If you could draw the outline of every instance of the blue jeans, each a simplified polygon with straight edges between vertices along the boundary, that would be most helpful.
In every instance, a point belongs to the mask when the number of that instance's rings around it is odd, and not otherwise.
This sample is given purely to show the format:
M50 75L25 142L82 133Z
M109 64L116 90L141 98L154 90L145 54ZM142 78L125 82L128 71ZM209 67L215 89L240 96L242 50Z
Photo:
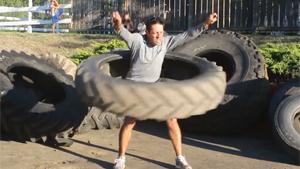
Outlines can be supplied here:
M58 22L61 15L63 14L64 10L63 8L59 8L55 14L56 15L52 16L52 23L57 23Z

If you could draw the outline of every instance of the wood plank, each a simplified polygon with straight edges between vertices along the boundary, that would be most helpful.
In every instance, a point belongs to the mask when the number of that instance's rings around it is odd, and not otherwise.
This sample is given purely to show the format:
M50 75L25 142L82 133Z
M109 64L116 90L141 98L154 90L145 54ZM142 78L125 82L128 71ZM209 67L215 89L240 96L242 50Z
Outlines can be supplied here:
M273 2L274 4L272 14L273 12L272 16L273 14L273 19L274 25L272 26L277 27L280 25L280 19L278 13L279 15L279 0L274 0Z
M231 0L224 0L225 2L225 22L224 20L225 24L225 28L229 28L230 24L230 12L231 4Z
M242 20L241 22L242 16L242 0L238 0L237 2L236 0L236 15L235 13L236 17L236 27L241 27L241 24Z
M262 0L261 3L261 8L260 6L261 10L261 16L260 21L261 21L259 26L266 27L267 25L267 16L266 5L266 1L268 0Z
M247 10L246 4L246 0L241 0L240 7L241 5L240 14L241 12L239 22L240 22L240 26L241 28L245 27L245 24L247 20L246 12Z
M245 24L245 27L250 28L252 28L253 14L253 7L252 2L254 1L250 0L246 0L246 4L247 8L246 12L247 20Z
M181 29L180 27L181 30L185 30L187 26L186 10L186 6L187 7L185 3L187 1L185 0L180 0L181 15L180 20L180 25Z
M41 6L25 7L20 7L18 8L14 7L10 7L0 6L0 13L4 13L17 12L34 12L43 11L43 12L48 9L50 8L46 5L45 6ZM70 4L61 4L61 8L67 9L68 8L72 8L72 5Z
M273 0L268 0L267 3L267 24L268 22L267 26L270 27L272 27L272 23L274 26L274 21L272 21L273 19L272 20L273 15L272 17L273 6L272 3L273 5Z
M203 7L203 14L206 16L208 12L209 8L208 10L209 6L209 0L204 0Z
M286 19L285 14L286 2L283 0L281 0L280 3L280 14L279 12L280 18L280 27L284 27L285 24L284 23L285 17Z
M188 3L188 13L187 18L188 24L187 22L187 27L192 27L195 23L195 10L194 12L195 8L195 1L197 0L189 0Z
M27 31L28 28L26 27L0 27L0 30L7 30L22 31ZM32 31L39 32L52 32L52 29L48 28L32 28ZM66 33L70 32L69 31L69 29L56 29L57 32Z
M294 13L292 5L292 0L286 0L286 9L287 23L287 27L292 27L294 26L293 19L293 11Z
M218 0L218 23L217 27L220 28L224 28L225 12L224 7L225 9L225 0Z
M214 5L213 5L215 0L211 0L209 1L208 2L208 8L207 15L213 12L211 11L214 10Z
M177 7L178 9L178 5L177 4L179 0L174 0L172 6L173 4L173 22L172 20L173 26L173 30L177 30L178 29L177 26L176 22L179 20L177 20L178 12L179 14Z
M199 4L198 2L198 7L200 8L197 8L201 10L200 11L198 15L198 22L202 21L201 22L204 20L204 4L206 0L200 0Z
M259 0L253 0L252 9L253 9L252 12L252 17L253 15L252 20L252 29L254 32L256 28L259 24L259 20L260 16L259 18L260 14L259 16L261 9L259 7Z
M294 0L293 2L294 6L294 10L293 10L294 12L294 16L293 16L295 23L295 27L299 29L300 29L300 1L298 0Z
M215 12L219 15L218 19L216 23L214 25L215 28L219 28L220 26L220 16L222 16L222 14L220 14L220 0L215 0L214 7L214 11L213 9L212 13Z
M231 3L231 12L230 21L231 19L230 23L230 27L235 28L236 26L236 11L237 3L236 5L237 1L238 0L232 0Z
M4 22L0 22L0 26L14 26L29 25L41 25L52 24L52 20L34 20L30 21L16 21ZM59 24L68 24L72 22L71 18L67 19L63 19L58 21Z

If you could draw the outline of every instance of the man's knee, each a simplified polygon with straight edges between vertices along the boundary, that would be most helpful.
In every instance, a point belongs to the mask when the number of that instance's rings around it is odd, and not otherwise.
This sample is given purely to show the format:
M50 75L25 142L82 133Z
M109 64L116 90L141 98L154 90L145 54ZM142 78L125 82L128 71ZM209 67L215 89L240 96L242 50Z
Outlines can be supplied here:
M173 129L173 128L178 126L178 122L176 118L172 118L167 120L167 125L169 129Z
M124 123L123 126L132 127L133 128L134 127L136 123L136 119L131 117L125 117Z

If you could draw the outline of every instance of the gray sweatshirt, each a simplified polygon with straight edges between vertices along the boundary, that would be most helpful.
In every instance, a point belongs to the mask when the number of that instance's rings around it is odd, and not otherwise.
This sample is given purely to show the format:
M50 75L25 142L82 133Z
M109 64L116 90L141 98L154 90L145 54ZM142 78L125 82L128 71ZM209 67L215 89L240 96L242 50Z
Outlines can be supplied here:
M201 34L205 29L204 25L202 24L176 35L168 35L164 37L160 45L153 46L149 46L146 40L141 34L137 33L131 33L126 29L122 26L118 33L121 37L121 38L125 40L131 52L131 64L130 69L127 75L127 79L135 81L144 82L156 82L160 77L161 72L162 68L162 64L166 53L171 50L180 45L195 38Z

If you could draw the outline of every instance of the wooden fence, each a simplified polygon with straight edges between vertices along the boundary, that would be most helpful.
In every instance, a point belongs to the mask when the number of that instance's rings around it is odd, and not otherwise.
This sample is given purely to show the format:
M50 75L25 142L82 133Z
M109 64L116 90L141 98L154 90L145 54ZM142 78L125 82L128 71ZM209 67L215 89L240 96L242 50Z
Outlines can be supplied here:
M26 31L30 33L33 31L48 32L52 31L51 30L50 28L32 28L33 25L51 25L53 20L49 19L34 19L32 13L41 13L45 14L45 10L49 10L49 6L48 5L40 6L33 6L32 0L29 0L28 7L10 7L0 6L0 14L14 13L18 13L27 12L28 14L27 18L23 18L4 16L0 16L0 30L11 30ZM64 18L57 23L62 24L71 24L72 22L71 18ZM61 4L61 8L68 9L72 8L72 4ZM58 29L55 31L64 32L69 32L69 29ZM70 14L64 11L63 15L65 16L69 16Z
M218 12L219 18L214 28L223 28L232 30L253 32L258 31L292 31L296 32L300 30L300 0L143 0L132 0L132 5L128 7L133 16L137 16L142 18L148 15L160 15L166 19L166 28L170 31L181 31L187 29L187 28L203 21L211 12Z
M112 28L110 20L110 15L113 10L128 11L132 17L135 24L143 21L149 16L155 15L164 17L166 20L166 30L175 32L178 31L182 31L203 21L211 12L217 12L219 16L218 22L214 25L214 28L221 28L238 31L257 32L282 32L300 32L300 0L100 0L73 0L73 21L75 30L78 29L83 30L85 29L108 30Z
M73 30L78 31L94 30L95 31L106 32L106 31L110 32L112 29L111 19L111 15L112 11L117 10L121 10L122 3L118 0L73 0L73 19L72 17L73 23Z

